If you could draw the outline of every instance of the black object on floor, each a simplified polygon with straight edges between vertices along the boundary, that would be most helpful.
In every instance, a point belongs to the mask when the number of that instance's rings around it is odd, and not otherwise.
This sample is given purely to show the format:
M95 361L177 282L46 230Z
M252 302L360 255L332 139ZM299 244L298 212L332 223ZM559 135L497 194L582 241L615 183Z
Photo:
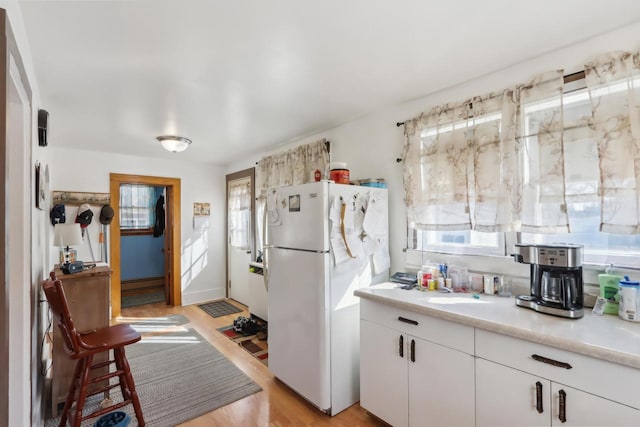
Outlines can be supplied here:
M236 313L240 312L243 310L226 301L222 300L209 303L203 304L198 305L201 309L214 318Z

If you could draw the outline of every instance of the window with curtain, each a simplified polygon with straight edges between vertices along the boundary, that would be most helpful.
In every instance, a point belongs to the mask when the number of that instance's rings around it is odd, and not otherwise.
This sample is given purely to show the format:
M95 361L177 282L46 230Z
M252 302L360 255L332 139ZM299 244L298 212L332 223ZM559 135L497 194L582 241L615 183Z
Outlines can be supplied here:
M542 74L530 82L499 94L477 97L455 106L438 107L408 122L405 126L405 188L408 208L409 246L416 249L463 253L504 254L503 240L534 243L571 242L585 245L585 262L640 266L640 156L640 68L637 54L620 52L602 56L585 66L585 78L565 86L561 70ZM446 116L440 112L445 108L452 112ZM456 176L446 175L455 170Z
M239 249L250 249L251 213L251 182L248 178L235 181L229 182L228 211L228 218L229 242L231 247Z
M145 230L153 227L155 218L156 191L154 186L135 184L122 184L120 187L120 199L119 203L120 217L120 228L123 230Z

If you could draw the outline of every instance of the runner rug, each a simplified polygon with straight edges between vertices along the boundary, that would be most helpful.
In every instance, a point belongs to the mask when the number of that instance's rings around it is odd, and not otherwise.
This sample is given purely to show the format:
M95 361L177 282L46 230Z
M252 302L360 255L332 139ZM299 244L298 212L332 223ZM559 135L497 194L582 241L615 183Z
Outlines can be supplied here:
M262 389L194 330L186 327L187 319L179 314L164 318L144 319L136 321L129 319L133 327L143 333L143 340L127 347L126 351L147 425L156 427L175 426L257 392ZM102 399L100 394L87 402L85 410L95 409ZM121 409L131 416L130 427L137 426L132 404ZM119 387L112 390L113 401L121 401ZM46 421L46 427L58 426L59 418ZM83 426L92 427L98 418L84 421Z

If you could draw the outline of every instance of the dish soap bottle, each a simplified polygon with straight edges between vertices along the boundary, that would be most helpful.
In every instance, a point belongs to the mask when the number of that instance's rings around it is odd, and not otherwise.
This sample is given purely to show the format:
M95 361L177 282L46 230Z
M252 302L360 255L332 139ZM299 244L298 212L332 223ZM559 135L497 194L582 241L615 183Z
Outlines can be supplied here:
M619 289L619 282L624 278L621 276L612 274L613 265L609 265L605 270L605 274L598 274L598 279L600 287L600 296L606 299L606 301L603 314L618 314L619 303L620 299L618 291Z

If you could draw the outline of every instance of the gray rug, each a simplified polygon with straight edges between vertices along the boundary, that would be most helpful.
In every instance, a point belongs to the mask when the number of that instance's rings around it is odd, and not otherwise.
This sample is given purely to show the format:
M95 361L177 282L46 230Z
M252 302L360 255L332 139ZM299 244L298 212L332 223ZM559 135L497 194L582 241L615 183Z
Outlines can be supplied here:
M260 387L194 330L189 329L184 331L147 336L142 341L127 347L127 353L146 423L150 427L171 427L197 417L252 394L261 391ZM135 325L148 328L164 324L166 320L156 322L151 318L147 322L139 322ZM131 416L130 427L137 426L132 404L121 409ZM85 408L95 409L103 396L97 395L88 402ZM112 391L113 401L121 401L121 391L117 388ZM46 420L46 427L58 426L59 418ZM169 323L180 324L182 316L171 316ZM98 418L82 422L83 427L93 426Z
M198 307L205 311L208 314L213 317L220 317L226 315L242 312L242 310L234 305L226 301L222 300L209 303L203 304L198 305Z
M124 308L160 302L164 302L165 298L164 291L160 290L161 291L148 292L137 294L132 295L122 296L121 303L121 307Z

